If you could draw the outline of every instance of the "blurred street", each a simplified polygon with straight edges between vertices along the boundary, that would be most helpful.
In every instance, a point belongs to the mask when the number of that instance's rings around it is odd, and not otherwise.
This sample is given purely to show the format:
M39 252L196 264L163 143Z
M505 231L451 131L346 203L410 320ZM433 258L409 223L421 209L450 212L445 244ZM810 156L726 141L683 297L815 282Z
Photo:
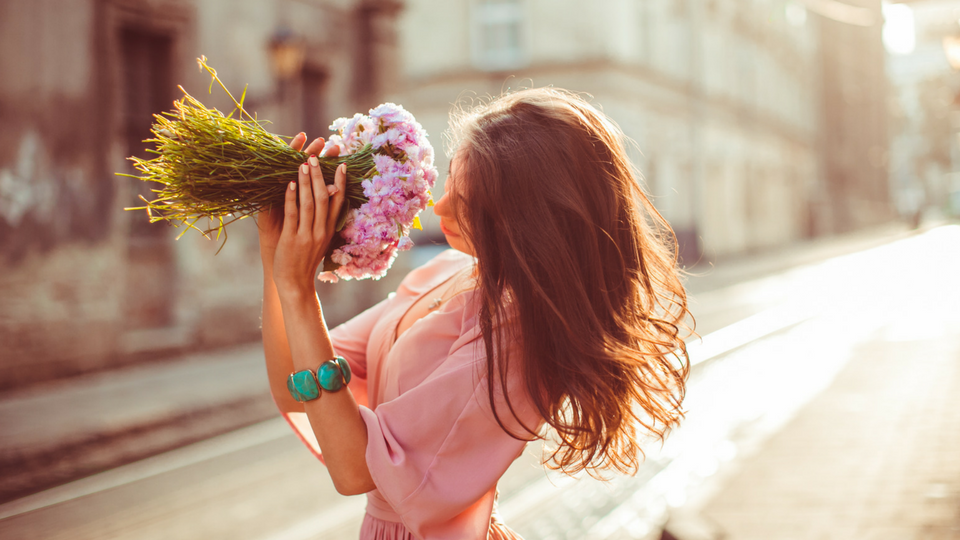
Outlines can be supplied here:
M960 225L944 225L912 233L890 228L736 261L690 277L693 310L702 339L689 342L693 371L685 405L689 416L662 448L653 442L637 477L613 477L608 483L544 473L538 462L540 448L533 444L500 482L500 510L505 522L528 539L593 538L660 538L664 528L678 540L705 538L755 539L960 538L960 319ZM12 446L47 448L51 468L58 459L50 439L65 434L83 440L82 432L112 418L90 419L97 410L113 410L112 421L134 423L136 418L169 417L193 435L169 431L156 437L185 441L198 440L205 424L217 433L241 416L263 421L0 505L0 539L209 538L291 540L356 538L366 500L337 495L326 473L269 407L261 358L253 347L167 364L166 379L128 369L127 380L88 379L102 402L83 401L83 384L75 385L74 402L46 403L35 395L8 393L0 402L0 456L9 456ZM133 392L140 412L110 403ZM154 430L142 429L126 440L135 447ZM204 369L223 378L199 384ZM102 458L123 461L120 454Z

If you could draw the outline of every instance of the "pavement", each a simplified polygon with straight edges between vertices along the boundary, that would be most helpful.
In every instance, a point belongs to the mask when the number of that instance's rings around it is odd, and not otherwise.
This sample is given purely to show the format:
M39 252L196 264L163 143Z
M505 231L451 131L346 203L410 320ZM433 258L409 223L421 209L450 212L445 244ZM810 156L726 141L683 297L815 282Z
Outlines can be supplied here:
M72 378L0 394L0 503L8 501L105 470L277 416L277 412L266 384L266 372L261 344L255 344L185 356Z
M725 485L697 510L701 519L711 524L715 538L746 540L787 539L960 540L960 322L956 318L937 336L890 336L859 348L829 387L801 409L792 420L763 443L758 451L732 466L725 476Z
M815 365L827 356L838 356L837 372L823 381L823 387L793 411L763 410L742 424L733 438L740 455L717 468L672 507L664 538L760 540L774 539L805 540L893 539L960 540L960 308L960 228L952 225L918 235L909 246L858 278L882 286L820 320L822 327L814 333L819 350L805 360L808 370L794 373L795 378L825 371ZM780 347L770 352L770 364L804 346L802 340L794 347ZM752 384L749 400L768 389ZM760 384L771 387L775 382L766 377ZM728 397L738 389L726 387ZM719 400L706 398L712 406Z
M75 479L278 416L266 387L261 346L254 344L69 379L0 395L0 502L9 501ZM867 403L885 399L898 406L900 423L891 425L890 441L873 441L874 428L860 430L859 448L854 445L856 427L886 421L896 411L864 406L863 418L827 423L850 439L822 451L836 453L850 447L862 451L915 437L919 428L909 431L918 417L910 411L959 410L957 398L946 397L944 392L960 396L957 357L947 340L927 343L942 355L930 354L923 358L942 358L918 371L927 378L919 378L909 368L915 364L897 362L896 347L882 347L884 376L867 377L855 372L847 378L862 385L873 380L876 386L859 388L868 394ZM759 280L777 272L872 247L913 234L895 225L869 231L797 245L780 251L722 261L710 267L694 269L688 286L696 300L724 293L744 280ZM762 525L751 522L742 504L724 505L723 501L753 501L759 510L771 495L755 490L770 470L743 460L741 469L717 476L732 479L730 495L717 499L677 508L676 515L695 515L730 533L729 538L815 538L762 533ZM923 434L951 433L923 443L935 445L941 461L926 466L933 472L942 471L946 481L930 481L924 491L949 507L960 493L958 459L944 457L957 448L960 416L944 413L925 420ZM770 440L775 450L780 437L788 437L782 448L795 452L793 458L817 462L800 442L811 436L828 437L822 433L794 433L790 425ZM889 377L900 378L913 376L913 391L887 396ZM727 325L723 317L704 316L700 333L705 334ZM760 302L742 306L734 318L745 317L763 308ZM900 485L916 487L907 466L895 464L903 477ZM873 477L869 470L861 472L863 478L848 478L852 484ZM801 427L825 430L815 418ZM869 372L876 356L870 353L862 368ZM830 394L830 388L807 407L813 407ZM821 460L833 464L835 455L820 455ZM777 455L764 449L754 459ZM796 480L801 482L808 473L798 469ZM677 518L674 527L694 522ZM799 508L810 507L801 495ZM835 491L828 487L816 488L828 494ZM830 414L831 408L824 405L821 414ZM939 392L923 392L924 388L937 388ZM933 538L956 538L960 536L929 536ZM743 536L758 529L758 536ZM860 364L852 360L846 369ZM773 460L789 460L789 454Z

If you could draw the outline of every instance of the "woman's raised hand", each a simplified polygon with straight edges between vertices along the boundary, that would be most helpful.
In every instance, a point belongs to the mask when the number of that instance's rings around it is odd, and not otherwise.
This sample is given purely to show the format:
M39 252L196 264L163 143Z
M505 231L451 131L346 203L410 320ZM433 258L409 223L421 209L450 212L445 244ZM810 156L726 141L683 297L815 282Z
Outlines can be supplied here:
M274 205L258 213L256 219L258 228L261 256L265 269L272 272L274 255L282 228L283 218L283 207L279 205ZM306 134L301 132L290 141L290 146L297 150L302 150L306 140ZM324 142L322 138L318 138L309 145L306 150L315 152L323 146Z
M317 269L335 234L336 220L344 201L346 177L345 166L338 167L333 185L325 185L316 155L324 147L324 140L318 137L303 151L311 156L299 169L297 181L289 183L283 208L274 207L258 216L258 226L260 230L261 255L266 269L272 270L273 278L280 292L293 289L312 290ZM291 141L291 147L302 148L306 138L302 132ZM335 156L339 154L339 148L333 147L325 156Z

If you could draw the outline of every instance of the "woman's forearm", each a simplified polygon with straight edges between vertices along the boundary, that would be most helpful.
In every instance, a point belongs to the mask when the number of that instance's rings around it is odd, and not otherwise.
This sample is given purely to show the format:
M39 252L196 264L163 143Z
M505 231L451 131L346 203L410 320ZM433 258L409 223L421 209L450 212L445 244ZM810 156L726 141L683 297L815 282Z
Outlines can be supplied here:
M342 164L336 169L334 185L326 185L316 157L312 155L298 170L297 181L288 184L281 213L278 206L257 216L264 272L264 292L262 330L271 391L281 411L306 413L335 486L342 494L360 494L375 488L365 460L367 432L357 404L348 388L335 392L321 392L320 397L300 404L289 395L285 382L291 373L308 369L314 372L322 363L334 358L334 352L314 286L316 272L331 244L346 191L346 165ZM295 147L304 143L298 134Z
M375 488L365 458L367 439L366 425L359 413L359 408L350 390L346 387L337 392L322 392L319 398L302 404L318 442L336 488L340 493L349 495L364 493ZM335 353L323 317L319 300L312 286L287 289L278 295L285 324L293 372L307 369L314 370L322 363L335 357Z
M271 268L264 268L264 285L261 328L269 384L272 395L279 409L284 412L304 412L303 405L292 398L286 386L287 377L294 371L277 289L273 280Z

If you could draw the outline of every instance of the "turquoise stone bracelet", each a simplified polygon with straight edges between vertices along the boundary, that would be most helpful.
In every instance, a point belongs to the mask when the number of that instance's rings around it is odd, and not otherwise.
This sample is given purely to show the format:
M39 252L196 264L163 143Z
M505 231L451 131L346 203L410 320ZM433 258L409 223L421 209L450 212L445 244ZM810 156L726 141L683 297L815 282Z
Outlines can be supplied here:
M293 398L299 402L309 401L318 398L320 394L320 389L317 379L312 371L308 369L290 374L288 378L287 385L289 391Z
M339 365L344 379L344 384L350 384L352 377L352 371L350 367L348 362L342 357L338 356L335 359Z
M322 389L330 392L336 392L343 388L350 381L350 371L349 366L345 360L340 356L322 363L317 370L317 379L319 384ZM346 369L342 368L346 364Z
M338 356L321 364L315 373L308 369L290 374L287 381L287 387L293 398L299 402L303 402L318 399L321 389L331 392L337 392L349 383L352 378L352 371L347 361L342 357Z

